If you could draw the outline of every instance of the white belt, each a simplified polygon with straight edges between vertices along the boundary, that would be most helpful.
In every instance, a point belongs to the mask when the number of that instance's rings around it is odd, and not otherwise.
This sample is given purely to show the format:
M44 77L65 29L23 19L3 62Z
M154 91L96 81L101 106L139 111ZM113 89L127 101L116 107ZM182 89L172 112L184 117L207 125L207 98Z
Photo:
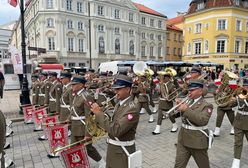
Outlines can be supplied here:
M45 97L45 94L39 94L37 95Z
M238 113L242 115L248 115L248 112L244 112L244 111L237 110L237 114Z
M32 94L32 96L35 96L37 94Z
M61 108L70 108L70 105L60 105Z
M75 121L79 120L77 121L85 119L85 116L81 116L77 117L71 116L71 120L77 120Z
M107 143L117 146L130 146L134 145L135 141L136 140L128 141L119 141L113 140L109 138L107 139Z
M209 128L206 126L198 127L192 126L182 123L182 127L189 130L205 130Z
M168 99L164 98L160 98L158 99L168 101Z
M56 102L56 99L50 98L49 101Z
M150 96L147 94L141 93L138 95L145 96Z

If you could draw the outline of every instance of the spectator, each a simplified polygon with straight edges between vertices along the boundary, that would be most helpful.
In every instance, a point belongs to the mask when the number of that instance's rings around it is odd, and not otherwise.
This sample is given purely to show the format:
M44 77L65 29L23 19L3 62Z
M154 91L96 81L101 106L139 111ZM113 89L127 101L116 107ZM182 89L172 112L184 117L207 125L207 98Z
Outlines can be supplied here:
M4 73L0 72L0 97L2 100L3 96L3 91L5 83L5 79L3 74Z
M244 72L242 68L241 69L239 72L239 76L242 77L244 76Z

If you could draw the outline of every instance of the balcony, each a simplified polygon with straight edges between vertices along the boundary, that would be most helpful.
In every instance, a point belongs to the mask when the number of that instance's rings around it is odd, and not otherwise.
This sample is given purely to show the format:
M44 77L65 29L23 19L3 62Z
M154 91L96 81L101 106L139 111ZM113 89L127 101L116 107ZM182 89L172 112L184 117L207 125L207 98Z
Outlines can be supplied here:
M45 53L41 53L39 56L39 58L45 59L48 58L53 58L58 59L59 57L59 51L48 51Z
M86 52L69 52L68 50L67 55L67 57L70 58L86 58L87 57Z

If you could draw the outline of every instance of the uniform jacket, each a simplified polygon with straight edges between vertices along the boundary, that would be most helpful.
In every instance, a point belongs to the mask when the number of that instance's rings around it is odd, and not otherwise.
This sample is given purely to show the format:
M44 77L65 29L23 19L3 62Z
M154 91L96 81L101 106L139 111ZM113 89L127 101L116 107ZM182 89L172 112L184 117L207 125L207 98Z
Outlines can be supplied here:
M208 103L202 98L201 98L194 104L185 111L182 115L182 122L185 124L190 125L190 123L197 127L201 127L207 125L211 116L213 108L213 105ZM198 130L192 130L186 129L182 127L179 133L178 137L178 141L183 145L190 148L197 149L207 149L208 147L208 138L203 133ZM208 134L208 130L203 130L206 131Z
M50 89L52 85L52 82L48 80L46 80L44 85L45 93L45 97L44 104L48 105L49 103L49 95Z
M39 98L38 103L40 106L44 105L45 97L45 86L47 79L43 81L40 81L39 86L40 84L39 93ZM43 96L41 96L42 93Z
M62 93L62 84L58 81L57 80L53 82L50 88L49 95L49 107L51 112L60 112L60 100Z
M32 103L33 105L37 105L38 103L39 97L39 93L40 83L37 79L32 85Z
M239 113L237 113L234 120L234 127L242 130L248 130L248 115L243 115ZM248 107L243 99L237 98L238 104L238 110L245 112L248 112Z
M129 97L120 107L119 102L115 107L114 114L111 120L110 120L104 116L104 113L97 113L96 116L96 121L99 126L105 129L108 133L109 138L115 140L115 136L116 137L121 141L130 141L135 139L135 135L137 126L139 121L139 112L131 97ZM120 146L116 146L111 144L108 144L107 155L107 166L105 167L112 168L127 168L127 156L126 154ZM133 145L125 148L131 153L135 152L135 145Z
M0 154L1 152L3 158L4 154L4 147L6 140L6 136L5 138L6 132L6 122L5 117L2 112L1 110L0 113L0 129L1 127L0 132ZM1 157L0 159L0 166L1 164Z
M165 84L166 83L161 83L160 86L160 94L161 92L159 103L159 108L164 110L168 110L172 108L173 106L173 101L163 100L169 98L170 99L174 97L175 97L176 92L170 96L168 98L168 94L169 95L176 89L175 86L172 81L170 81Z
M66 86L63 86L63 92L61 96L60 103L60 105L64 105L71 106L73 100L72 91L72 87L70 84ZM70 107L66 108L62 107L61 106L59 114L60 118L60 121L64 121L68 119L70 115Z
M139 94L138 98L138 102L142 103L149 102L149 95L151 91L150 85L149 83L145 81L146 82L139 83L138 85L137 92L135 92Z

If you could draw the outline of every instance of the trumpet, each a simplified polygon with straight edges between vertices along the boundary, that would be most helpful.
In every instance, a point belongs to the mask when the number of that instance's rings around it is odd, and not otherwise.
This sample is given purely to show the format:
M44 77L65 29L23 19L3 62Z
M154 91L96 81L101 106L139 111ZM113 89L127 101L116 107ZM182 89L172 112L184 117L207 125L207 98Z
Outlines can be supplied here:
M178 104L169 110L170 111L165 112L165 116L167 116L168 117L170 113L174 112L178 107L190 99L189 98L188 96L185 98Z
M248 90L242 87L238 88L236 91L236 95L241 99L247 99L248 97Z
M102 102L101 103L102 106L105 106L106 110L109 106L111 106L112 105L113 106L112 104L110 105L110 102L118 96L116 95L111 98L107 98L106 101Z
M177 89L175 89L173 92L170 93L167 97L167 99L168 101L171 101L178 97L178 91L180 91L181 90L181 88L177 88ZM173 97L171 97L172 95ZM176 93L176 94L175 94ZM175 94L175 95L174 94ZM174 96L173 96L174 95ZM170 97L171 97L171 98Z

